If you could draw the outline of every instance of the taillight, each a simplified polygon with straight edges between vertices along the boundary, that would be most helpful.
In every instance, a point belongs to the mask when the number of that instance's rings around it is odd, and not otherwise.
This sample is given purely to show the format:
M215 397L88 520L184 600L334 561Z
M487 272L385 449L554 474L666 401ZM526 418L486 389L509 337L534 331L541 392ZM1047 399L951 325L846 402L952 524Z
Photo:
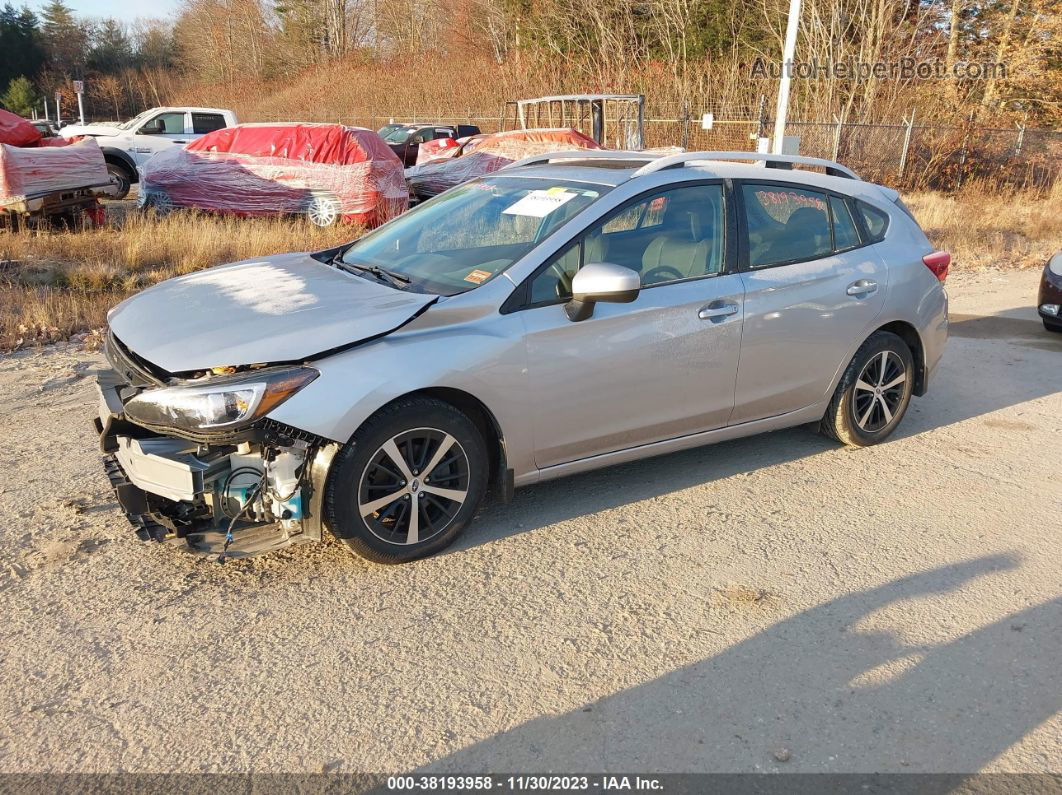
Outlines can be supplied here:
M922 259L924 264L931 270L941 283L944 283L948 275L951 259L950 253L945 251L938 251L925 255Z

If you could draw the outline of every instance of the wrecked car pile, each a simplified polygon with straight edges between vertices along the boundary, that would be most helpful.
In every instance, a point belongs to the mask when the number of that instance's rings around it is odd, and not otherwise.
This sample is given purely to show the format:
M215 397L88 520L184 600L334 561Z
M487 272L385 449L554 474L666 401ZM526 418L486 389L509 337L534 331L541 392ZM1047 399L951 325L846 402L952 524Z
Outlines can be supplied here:
M315 225L328 226L339 220L371 227L383 223L407 209L408 198L399 159L374 131L335 124L278 123L237 125L211 132L183 148L173 148L156 154L141 167L140 204L164 211L179 207L243 215L304 214Z
M6 111L0 110L0 214L9 217L19 217L45 213L52 214L63 212L71 215L87 210L95 221L100 213L95 197L96 190L109 187L110 181L102 151L93 139L71 142L61 138L43 138L41 133L32 123Z

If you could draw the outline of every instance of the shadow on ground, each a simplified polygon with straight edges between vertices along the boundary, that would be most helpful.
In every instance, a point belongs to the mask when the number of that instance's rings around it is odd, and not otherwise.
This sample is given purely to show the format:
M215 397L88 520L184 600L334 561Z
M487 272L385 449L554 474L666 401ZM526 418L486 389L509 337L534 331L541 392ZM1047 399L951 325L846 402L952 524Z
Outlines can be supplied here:
M829 601L776 624L710 658L564 714L538 718L433 762L425 771L565 771L728 772L781 769L791 772L833 771L972 772L982 768L1062 708L1062 668L1056 664L1062 647L1062 599L1038 604L936 646L908 645L896 635L859 628L860 621L886 607L903 611L905 601L961 590L969 581L1018 567L1015 558L987 557L922 572ZM784 765L776 761L774 752L785 747L792 756ZM1059 762L1046 757L1035 762L1044 769Z

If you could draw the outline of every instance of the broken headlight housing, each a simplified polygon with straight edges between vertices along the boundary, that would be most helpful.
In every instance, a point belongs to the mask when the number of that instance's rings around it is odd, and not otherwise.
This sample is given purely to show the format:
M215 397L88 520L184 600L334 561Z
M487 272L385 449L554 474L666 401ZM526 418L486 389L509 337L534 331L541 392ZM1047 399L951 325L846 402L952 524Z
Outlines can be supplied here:
M124 409L129 419L136 423L151 426L173 427L190 431L205 431L229 429L249 424L261 417L311 382L319 375L317 370L307 367L261 370L250 374L212 378L200 383L147 390L135 396L126 403Z

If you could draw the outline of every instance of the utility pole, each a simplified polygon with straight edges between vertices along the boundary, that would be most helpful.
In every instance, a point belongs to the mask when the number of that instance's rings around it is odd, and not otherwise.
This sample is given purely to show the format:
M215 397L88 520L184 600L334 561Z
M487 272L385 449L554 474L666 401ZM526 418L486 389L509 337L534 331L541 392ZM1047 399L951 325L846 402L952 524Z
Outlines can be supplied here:
M783 141L785 133L791 77L790 72L792 71L801 9L801 0L790 0L790 6L783 52L782 72L780 79L775 119L773 154L781 154L783 150Z

